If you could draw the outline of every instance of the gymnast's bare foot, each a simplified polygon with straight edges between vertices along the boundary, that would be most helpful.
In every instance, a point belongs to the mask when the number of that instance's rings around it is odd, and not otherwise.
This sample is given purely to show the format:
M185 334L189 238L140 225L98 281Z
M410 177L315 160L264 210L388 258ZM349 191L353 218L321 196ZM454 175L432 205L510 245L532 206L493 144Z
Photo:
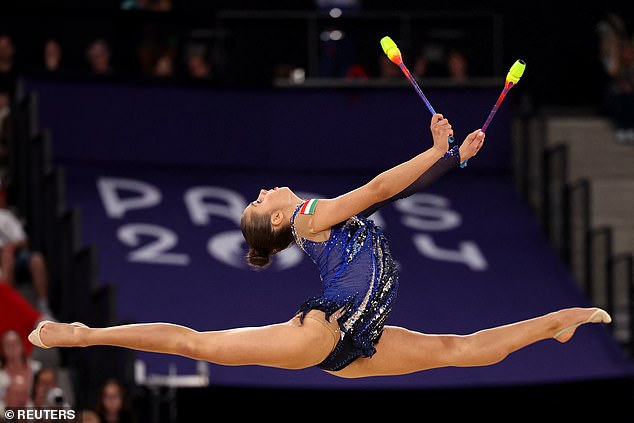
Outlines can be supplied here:
M572 337L577 327L586 323L611 323L611 318L609 314L600 308L572 308L559 311L558 314L560 325L557 326L563 329L557 330L553 338L562 343L569 341Z
M82 328L88 327L82 323L76 322L69 324L46 321L41 321L38 325L31 333L28 338L31 343L41 348L62 347L67 347L80 346L78 332Z

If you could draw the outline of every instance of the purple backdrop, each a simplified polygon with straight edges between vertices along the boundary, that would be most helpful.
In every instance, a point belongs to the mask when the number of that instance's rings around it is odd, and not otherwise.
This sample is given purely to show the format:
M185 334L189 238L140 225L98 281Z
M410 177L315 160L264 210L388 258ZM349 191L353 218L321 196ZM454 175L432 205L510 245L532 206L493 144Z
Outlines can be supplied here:
M52 130L55 143L54 154L59 161L84 160L114 161L122 163L173 164L233 167L254 166L273 169L304 168L341 170L382 168L409 157L428 145L430 114L412 88L336 89L290 89L243 91L187 89L168 86L139 86L109 83L98 84L35 80L27 82L27 87L38 92L42 124ZM437 112L445 114L452 124L458 141L483 124L501 89L501 87L425 89ZM510 160L510 128L508 107L501 107L489 128L488 152L479 161L480 168L503 170L508 168Z

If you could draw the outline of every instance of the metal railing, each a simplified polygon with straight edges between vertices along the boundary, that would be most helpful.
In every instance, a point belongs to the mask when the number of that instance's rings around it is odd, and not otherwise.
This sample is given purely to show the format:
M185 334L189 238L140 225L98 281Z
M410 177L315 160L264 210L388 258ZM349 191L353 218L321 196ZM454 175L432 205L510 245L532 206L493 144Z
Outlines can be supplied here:
M569 181L569 151L564 141L548 148L545 138L545 117L539 114L525 113L517 117L514 143L515 177L516 187L535 213L550 243L568 267L572 275L591 302L606 309L613 317L613 324L609 326L615 338L629 355L634 356L634 259L632 254L614 254L613 228L609 226L592 227L592 181L588 179Z
M543 210L541 218L542 226L551 244L563 259L567 253L566 236L567 230L565 229L567 217L567 208L565 190L567 182L568 166L568 147L564 144L560 144L543 151L543 158L542 197L541 203Z
M615 336L625 345L630 352L631 356L634 356L634 316L634 256L631 254L622 254L611 257L609 265L611 269L612 284L616 293L620 292L624 294L615 296L614 307L614 316L615 320L614 329Z
M564 259L568 264L569 268L576 280L580 283L583 290L588 297L592 298L593 294L592 283L588 270L589 247L588 242L588 234L590 230L590 182L587 180L582 180L567 185L565 191L565 205L567 220L565 232L566 236L565 241L566 245Z

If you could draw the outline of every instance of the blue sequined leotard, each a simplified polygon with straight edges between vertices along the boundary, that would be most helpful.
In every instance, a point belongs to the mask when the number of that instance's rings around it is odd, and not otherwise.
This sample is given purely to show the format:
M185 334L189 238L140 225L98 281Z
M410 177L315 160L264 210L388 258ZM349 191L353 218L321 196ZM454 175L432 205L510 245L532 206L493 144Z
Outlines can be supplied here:
M338 321L348 349L346 362L336 364L342 368L350 362L360 356L370 357L375 351L374 344L379 340L384 324L396 296L398 284L398 270L391 256L387 242L380 229L370 220L363 217L353 216L343 223L331 228L330 238L326 241L317 242L297 237L294 224L300 205L296 210L291 220L293 233L298 245L305 251L318 266L323 286L322 294L305 301L299 308L303 315L313 309L325 311L327 319L335 312L341 309L343 313ZM328 370L339 370L339 368L328 368Z
M324 311L328 320L334 312L341 310L343 314L338 319L342 337L331 354L318 367L327 370L337 371L345 367L359 357L371 357L376 351L374 346L379 340L386 320L396 297L398 285L398 270L390 253L389 247L380 227L367 217L383 205L408 196L428 185L441 174L450 169L459 165L459 156L457 146L449 152L411 185L400 193L333 227L328 240L321 242L312 241L298 236L295 227L295 219L304 203L298 205L291 218L291 229L296 242L311 258L318 267L323 287L321 295L310 298L301 305L299 311L302 317L312 309Z

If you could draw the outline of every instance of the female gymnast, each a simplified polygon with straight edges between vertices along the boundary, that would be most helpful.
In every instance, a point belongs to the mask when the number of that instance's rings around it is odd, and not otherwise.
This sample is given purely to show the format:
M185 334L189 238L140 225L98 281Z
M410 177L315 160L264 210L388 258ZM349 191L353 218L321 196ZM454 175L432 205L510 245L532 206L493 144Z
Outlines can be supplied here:
M40 348L106 345L152 352L173 354L223 365L258 365L289 369L299 369L316 366L334 375L346 378L404 374L445 366L483 366L500 362L510 353L541 340L552 338L560 342L568 342L579 325L586 323L611 322L610 316L599 308L567 308L534 318L465 335L445 334L426 334L384 324L395 300L398 283L398 270L391 256L387 242L380 229L367 217L382 206L416 192L447 170L476 155L483 145L485 134L479 130L470 133L460 147L449 150L448 136L452 134L452 125L440 114L434 114L430 125L434 146L415 157L380 174L361 187L333 199L301 199L288 188L261 190L257 199L248 205L243 212L241 228L250 249L247 258L252 266L265 267L271 256L296 242L318 266L323 285L322 294L306 301L294 317L285 322L266 326L204 332L168 323L131 324L104 328L90 328L80 323L67 324L42 321L28 338Z

